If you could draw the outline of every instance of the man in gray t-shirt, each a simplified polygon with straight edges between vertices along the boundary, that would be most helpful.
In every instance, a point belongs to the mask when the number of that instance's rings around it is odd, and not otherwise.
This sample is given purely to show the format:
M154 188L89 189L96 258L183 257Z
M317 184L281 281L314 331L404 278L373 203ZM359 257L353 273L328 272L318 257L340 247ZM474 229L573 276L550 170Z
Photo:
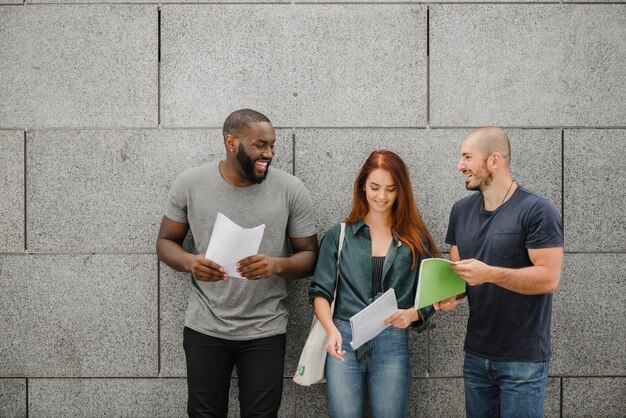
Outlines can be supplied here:
M193 416L227 416L231 373L236 364L238 374L241 416L276 416L281 402L287 318L285 299L287 295L285 279L297 279L312 274L317 256L317 241L311 200L308 192L298 178L277 169L269 168L274 152L275 132L268 118L254 110L244 109L232 113L224 123L225 159L186 170L175 181L170 191L157 242L157 254L161 260L176 270L190 272L192 285L185 318L184 345L186 355L188 388L188 415ZM222 267L204 257L218 211L245 229L265 224L265 230L258 254L241 260L238 264L238 272L243 278L229 277ZM192 254L184 250L182 244L188 231L192 234L195 248Z

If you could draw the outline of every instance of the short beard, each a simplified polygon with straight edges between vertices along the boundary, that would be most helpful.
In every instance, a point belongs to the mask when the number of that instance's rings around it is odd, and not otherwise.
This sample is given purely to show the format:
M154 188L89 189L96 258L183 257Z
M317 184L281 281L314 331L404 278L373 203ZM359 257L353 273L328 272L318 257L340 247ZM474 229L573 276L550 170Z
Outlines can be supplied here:
M491 183L493 179L493 173L490 171L486 170L486 175L482 178L480 180L477 185L470 186L468 182L466 182L466 189L472 191L478 191L483 192Z
M242 145L240 145L237 152L237 160L242 168L244 172L245 177L253 184L259 184L263 182L267 176L271 160L268 161L268 165L264 174L260 176L255 175L254 168L255 163L245 152Z

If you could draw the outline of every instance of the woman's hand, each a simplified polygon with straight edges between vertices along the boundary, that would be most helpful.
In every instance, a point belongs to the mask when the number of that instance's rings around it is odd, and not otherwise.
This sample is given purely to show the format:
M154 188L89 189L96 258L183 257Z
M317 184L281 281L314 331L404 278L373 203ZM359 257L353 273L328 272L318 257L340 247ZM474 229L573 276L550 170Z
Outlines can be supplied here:
M327 336L327 342L326 349L329 354L333 357L339 360L344 361L343 357L345 353L345 350L342 350L342 338L340 333L337 328L333 326L333 330Z
M416 321L420 319L419 314L417 310L413 308L407 309L399 309L391 316L384 322L390 324L395 327L400 329L404 329L408 327L411 323Z

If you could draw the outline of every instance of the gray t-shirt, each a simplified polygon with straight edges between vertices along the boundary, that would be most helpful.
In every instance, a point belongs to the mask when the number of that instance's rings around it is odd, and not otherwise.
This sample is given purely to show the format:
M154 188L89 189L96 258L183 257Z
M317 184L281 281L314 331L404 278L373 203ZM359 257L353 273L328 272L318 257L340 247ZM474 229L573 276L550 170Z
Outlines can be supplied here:
M263 183L245 187L235 187L227 183L219 174L219 161L185 170L175 181L170 191L165 215L174 221L189 224L197 252L203 255L206 251L217 215L219 211L245 229L265 224L264 235L258 252L270 256L285 257L288 251L288 237L296 238L312 236L316 233L311 199L309 193L299 179L276 168L269 168L267 177ZM285 333L288 319L285 303L287 293L284 279L274 276L267 279L253 280L231 277L227 281L209 282L198 281L192 278L192 286L185 318L185 326L207 335L232 340L249 340Z

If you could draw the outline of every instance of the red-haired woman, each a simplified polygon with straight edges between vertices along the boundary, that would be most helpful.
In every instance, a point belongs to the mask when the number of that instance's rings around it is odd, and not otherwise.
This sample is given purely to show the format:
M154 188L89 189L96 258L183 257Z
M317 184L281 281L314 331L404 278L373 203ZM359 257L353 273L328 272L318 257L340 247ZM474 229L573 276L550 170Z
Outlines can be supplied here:
M326 381L332 417L363 417L367 389L373 416L389 418L406 416L410 378L410 368L408 344L408 330L411 325L419 331L425 328L427 319L435 309L430 307L416 311L414 304L420 259L438 254L435 244L416 206L407 167L398 155L390 151L377 150L368 157L355 180L352 209L346 220L345 236L339 266L339 278L334 314L329 311L337 278L336 262L341 225L336 225L327 232L322 241L318 261L309 293L314 305L315 313L327 333ZM398 305L398 311L386 320L391 326L355 351L349 346L352 338L349 318L373 302L377 297L390 288L394 289Z

